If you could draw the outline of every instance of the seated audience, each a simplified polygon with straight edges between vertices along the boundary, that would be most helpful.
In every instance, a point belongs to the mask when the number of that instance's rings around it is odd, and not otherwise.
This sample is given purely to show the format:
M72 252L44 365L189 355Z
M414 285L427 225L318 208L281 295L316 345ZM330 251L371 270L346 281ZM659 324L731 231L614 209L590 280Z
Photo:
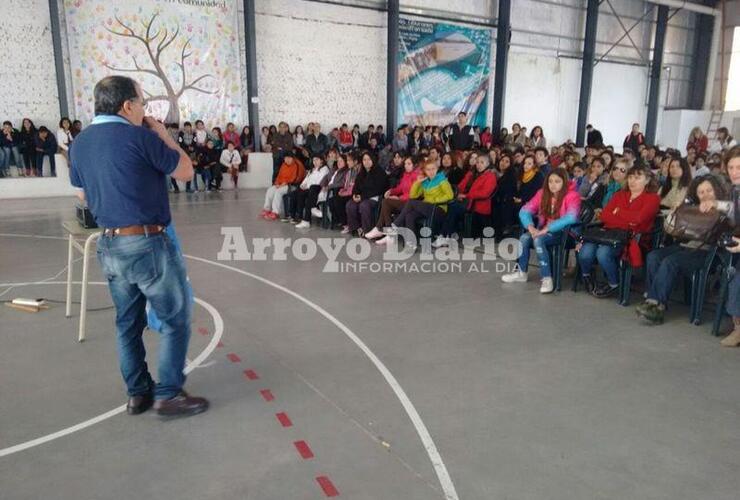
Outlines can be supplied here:
M661 208L672 210L684 203L692 177L688 164L683 158L675 157L670 160L667 179L660 191L661 201Z
M403 207L409 199L410 191L413 184L419 176L419 169L416 168L413 160L410 156L403 159L403 166L404 172L398 184L385 192L381 205L380 213L376 225L364 237L373 240L385 236L384 230L391 226L393 215L400 213Z
M411 188L409 199L396 219L393 226L386 236L377 242L381 245L388 244L394 241L397 235L397 228L404 228L414 231L418 219L432 217L439 222L444 216L447 209L447 205L454 197L453 189L446 177L439 169L436 163L427 161L423 166ZM411 249L416 247L407 240L406 247Z
M234 189L238 189L238 180L239 168L241 164L241 155L233 142L229 140L226 144L226 148L222 151L220 159L220 164L226 168L231 177Z
M388 188L388 177L384 170L375 164L375 160L371 154L365 152L362 156L362 165L355 180L352 195L352 199L347 202L346 207L348 226L349 232L356 232L361 237L372 229L375 220L374 211L384 193Z
M528 270L531 246L535 247L540 268L541 282L540 293L547 294L554 290L548 246L556 245L560 243L562 231L578 221L581 201L579 194L574 190L570 190L567 172L562 167L551 171L547 177L544 186L519 212L519 217L524 231L520 237L521 253L518 263L519 270L503 276L502 281L506 283L524 282L528 280Z
M637 315L653 324L659 324L663 322L665 309L675 284L680 277L690 277L692 273L702 267L707 256L708 250L702 241L677 242L662 248L652 250L647 256L646 263L646 300L636 308ZM707 205L719 200L723 201L729 199L726 187L720 178L712 176L705 176L694 180L688 189L687 204L698 205L703 204ZM710 210L717 210L713 206ZM666 225L670 224L667 219Z
M447 213L440 234L432 245L436 248L449 245L452 241L451 236L456 232L466 213L472 213L474 220L474 226L473 237L479 237L485 222L490 219L491 211L491 198L497 186L497 178L491 169L489 156L482 154L477 156L475 168L469 171L458 185L457 190L456 200L448 205Z
M604 229L618 229L630 231L630 236L628 240L611 245L586 242L578 245L577 256L581 271L581 275L588 291L598 298L608 297L616 293L619 283L619 262L624 252L633 267L642 267L642 247L650 244L647 238L641 239L639 244L634 238L635 235L648 232L652 229L659 210L660 198L655 192L657 185L648 168L641 166L634 166L628 171L626 188L616 193L603 210L601 217ZM593 265L597 259L608 281L602 284L597 284L592 276Z
M286 153L276 178L272 185L266 191L264 205L260 217L270 220L275 220L280 219L285 212L283 205L283 196L287 194L290 187L300 184L305 175L305 170L300 161L295 158L292 152Z
M287 217L283 221L295 223L297 229L306 229L310 227L312 213L312 209L317 208L319 195L322 189L322 184L324 180L330 173L330 169L325 164L324 158L320 156L314 156L312 159L312 167L296 190L290 193L292 200L292 212L289 219Z

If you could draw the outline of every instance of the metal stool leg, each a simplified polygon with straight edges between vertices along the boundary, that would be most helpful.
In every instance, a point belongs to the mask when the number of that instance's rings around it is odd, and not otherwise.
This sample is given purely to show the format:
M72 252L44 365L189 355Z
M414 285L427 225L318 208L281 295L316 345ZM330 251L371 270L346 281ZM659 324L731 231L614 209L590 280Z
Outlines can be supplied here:
M68 255L67 278L66 298L65 317L71 317L72 289L73 274L74 252L74 239L71 233L68 240Z

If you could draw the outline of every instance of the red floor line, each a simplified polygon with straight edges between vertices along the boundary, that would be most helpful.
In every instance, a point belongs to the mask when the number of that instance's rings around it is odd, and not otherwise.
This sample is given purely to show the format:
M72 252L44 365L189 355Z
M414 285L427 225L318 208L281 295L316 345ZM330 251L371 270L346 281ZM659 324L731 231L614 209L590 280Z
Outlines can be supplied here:
M228 355L227 353L227 357L231 362L236 363L242 362L239 356L237 354L233 353L229 353Z
M255 371L250 369L248 369L243 372L245 377L250 380L255 380L259 379L259 377Z
M209 333L207 329L202 327L198 328L198 333L204 336L207 336Z
M274 396L270 390L263 390L259 391L266 402L270 402L274 400Z
M219 341L217 344L217 348L218 346L219 348L224 346L223 342Z
M316 480L324 492L327 497L335 497L339 496L339 492L327 476L318 476Z
M277 413L276 416L278 420L283 427L290 427L293 425L292 422L286 413L282 412L281 413Z
M314 458L314 454L308 444L304 441L295 441L294 445L300 456L304 459L309 459Z

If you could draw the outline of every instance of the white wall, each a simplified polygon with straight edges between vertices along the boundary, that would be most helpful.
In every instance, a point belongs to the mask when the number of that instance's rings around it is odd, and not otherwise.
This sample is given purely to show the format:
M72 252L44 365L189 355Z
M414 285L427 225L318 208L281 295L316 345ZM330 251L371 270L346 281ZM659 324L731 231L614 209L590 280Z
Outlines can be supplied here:
M3 0L0 4L0 46L2 50L0 69L0 120L11 120L18 129L24 116L30 118L38 125L57 126L59 119L59 104L50 27L50 16L48 0Z
M588 122L601 131L606 144L614 145L617 151L621 151L623 140L630 131L633 123L638 122L644 126L646 117L647 84L648 70L644 67L602 62L595 66L594 71L592 90L589 109Z
M576 125L580 78L580 61L574 59L519 53L511 53L509 60L503 122L511 132L511 124L517 122L526 127L529 134L535 125L541 126L550 147L573 137Z
M293 0L256 0L256 17L260 122L264 124L276 124L283 119L292 126L313 121L322 122L324 132L343 122L350 124L359 123L363 128L369 123L385 123L386 112L386 53L387 39L386 16L382 12Z

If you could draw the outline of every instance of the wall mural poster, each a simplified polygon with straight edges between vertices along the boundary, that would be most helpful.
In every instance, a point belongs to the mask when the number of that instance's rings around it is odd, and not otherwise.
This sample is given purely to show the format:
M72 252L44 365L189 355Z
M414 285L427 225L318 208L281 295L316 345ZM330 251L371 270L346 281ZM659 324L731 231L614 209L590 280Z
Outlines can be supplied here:
M460 111L466 111L470 124L485 127L487 123L487 104L490 77L491 33L489 29L476 29L454 25L413 20L401 17L399 21L399 75L398 124L445 125L452 122Z
M93 90L97 81L110 74L128 75L141 83L150 114L169 123L203 119L207 126L223 125L230 121L239 123L243 120L240 71L238 17L235 0L64 0L68 36L75 114L76 118L89 122L94 115Z

